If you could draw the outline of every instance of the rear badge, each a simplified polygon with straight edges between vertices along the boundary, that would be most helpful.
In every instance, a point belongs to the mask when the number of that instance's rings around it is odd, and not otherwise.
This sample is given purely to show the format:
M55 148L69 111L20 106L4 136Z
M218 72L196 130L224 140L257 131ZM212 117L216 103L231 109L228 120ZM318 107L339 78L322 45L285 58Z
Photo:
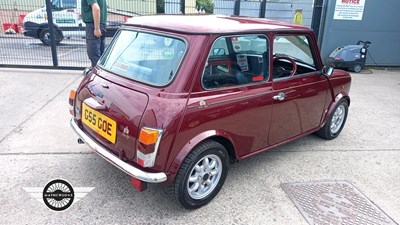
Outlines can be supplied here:
M125 135L129 135L129 130L128 126L126 126L123 131L123 132Z

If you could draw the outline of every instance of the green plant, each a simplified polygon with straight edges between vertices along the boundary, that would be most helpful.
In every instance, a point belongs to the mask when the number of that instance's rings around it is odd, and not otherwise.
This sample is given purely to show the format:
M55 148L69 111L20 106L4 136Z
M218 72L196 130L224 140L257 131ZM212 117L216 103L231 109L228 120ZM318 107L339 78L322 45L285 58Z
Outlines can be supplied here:
M206 14L213 14L214 8L214 4L212 0L196 0L196 7L198 11L204 10Z

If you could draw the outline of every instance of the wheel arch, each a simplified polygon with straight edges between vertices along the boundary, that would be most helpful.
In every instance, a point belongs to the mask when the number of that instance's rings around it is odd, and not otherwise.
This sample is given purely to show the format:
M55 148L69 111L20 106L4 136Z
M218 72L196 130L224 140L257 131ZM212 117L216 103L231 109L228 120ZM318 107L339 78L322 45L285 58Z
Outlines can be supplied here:
M323 127L326 123L329 116L333 111L341 99L344 99L348 104L349 107L350 105L350 99L349 95L345 92L342 92L336 95L334 100L329 106L324 116L320 127Z
M350 105L350 98L347 94L346 96L343 96L343 100L344 98L347 102L349 107Z
M172 162L167 171L168 177L168 183L172 183L183 162L190 152L198 146L207 141L214 141L219 143L224 146L227 151L229 158L231 162L237 160L236 154L232 138L231 138L227 132L215 130L210 130L212 131L207 131L199 134L186 143L184 147L180 150L178 154Z
M40 36L41 32L45 29L49 29L49 24L47 23L41 23L43 24L39 24L39 27L37 31L37 37L41 38ZM63 33L61 29L57 24L53 24L54 26L55 32L58 32L59 33L61 38L63 39L64 37Z
M233 162L237 160L235 149L231 140L223 136L213 136L203 141L211 140L215 141L219 143L224 146L227 151L227 152L229 156L230 161ZM201 144L200 142L199 144Z

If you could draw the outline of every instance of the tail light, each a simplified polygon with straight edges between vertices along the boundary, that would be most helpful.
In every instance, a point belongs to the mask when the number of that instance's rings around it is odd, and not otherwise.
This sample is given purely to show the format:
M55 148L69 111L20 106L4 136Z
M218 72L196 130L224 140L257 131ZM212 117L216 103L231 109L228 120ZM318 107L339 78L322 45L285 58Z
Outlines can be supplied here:
M73 88L70 92L69 99L69 111L71 115L74 115L74 111L73 106L74 108L74 103L76 92Z
M140 132L137 147L137 163L143 167L152 167L154 166L158 150L160 141L164 130L145 127L143 127Z

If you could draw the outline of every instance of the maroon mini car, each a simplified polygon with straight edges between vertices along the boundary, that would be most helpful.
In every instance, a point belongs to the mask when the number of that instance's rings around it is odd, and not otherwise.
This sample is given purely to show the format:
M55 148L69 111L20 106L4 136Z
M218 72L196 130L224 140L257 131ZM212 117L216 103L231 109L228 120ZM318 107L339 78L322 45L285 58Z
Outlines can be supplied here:
M348 94L351 82L349 73L323 66L313 32L307 27L264 19L221 16L178 16L147 16L133 18L121 27L94 69L86 74L76 91L71 90L70 101L72 116L71 125L79 137L78 142L86 143L101 156L129 175L134 186L140 190L144 189L147 183L165 183L170 185L178 201L186 208L198 208L210 202L220 190L227 176L229 163L252 156L314 132L325 139L333 139L339 135L345 123L350 102Z

